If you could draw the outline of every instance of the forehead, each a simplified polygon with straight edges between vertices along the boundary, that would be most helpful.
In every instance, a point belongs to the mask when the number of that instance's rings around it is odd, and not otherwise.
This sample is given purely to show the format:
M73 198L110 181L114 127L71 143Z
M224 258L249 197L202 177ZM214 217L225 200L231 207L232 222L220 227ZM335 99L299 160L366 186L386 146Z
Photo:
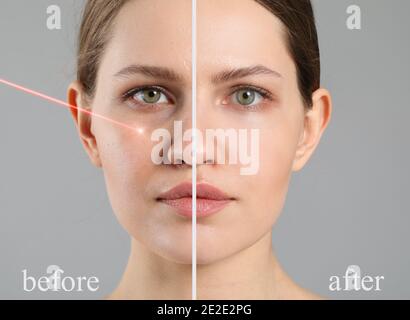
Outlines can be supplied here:
M127 3L121 10L116 18L112 36L109 42L106 50L106 54L110 59L109 65L114 69L122 68L126 63L130 64L133 63L153 65L165 65L178 67L182 60L184 65L190 65L191 59L191 1L187 0L175 0L171 1L163 0L134 0Z
M285 46L282 25L278 19L269 11L253 0L197 0L197 63L198 75L210 73L224 67L241 67L251 65L263 64L273 68L282 74L286 73L290 60ZM105 53L109 56L109 67L113 73L129 64L140 64L166 67L174 69L185 77L189 78L192 60L192 9L190 0L132 0L124 6L117 17L112 36Z
M266 65L282 74L286 74L286 68L293 65L286 49L283 27L279 19L272 13L254 0L208 0L200 1L198 5L198 68L205 72L225 66L239 67L249 65Z

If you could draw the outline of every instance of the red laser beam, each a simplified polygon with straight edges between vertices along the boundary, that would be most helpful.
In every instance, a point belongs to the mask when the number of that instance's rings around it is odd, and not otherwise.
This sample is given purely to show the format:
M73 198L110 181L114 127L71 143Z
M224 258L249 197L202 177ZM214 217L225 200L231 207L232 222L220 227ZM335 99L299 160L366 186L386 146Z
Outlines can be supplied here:
M137 129L128 125L124 123L94 112L83 108L72 105L63 101L33 90L0 78L0 83L4 84L8 86L29 94L42 98L50 102L52 102L64 107L68 108L72 108L90 115L104 120L117 125L121 127L135 131L137 131Z

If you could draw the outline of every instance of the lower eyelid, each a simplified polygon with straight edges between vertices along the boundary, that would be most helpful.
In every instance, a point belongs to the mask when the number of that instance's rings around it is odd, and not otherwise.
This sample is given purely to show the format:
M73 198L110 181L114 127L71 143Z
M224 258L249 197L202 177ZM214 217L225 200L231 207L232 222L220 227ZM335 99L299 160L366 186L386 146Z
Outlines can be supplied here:
M135 102L126 101L127 106L132 109L136 110L145 111L155 111L160 109L164 109L165 108L161 105L157 104L147 104Z

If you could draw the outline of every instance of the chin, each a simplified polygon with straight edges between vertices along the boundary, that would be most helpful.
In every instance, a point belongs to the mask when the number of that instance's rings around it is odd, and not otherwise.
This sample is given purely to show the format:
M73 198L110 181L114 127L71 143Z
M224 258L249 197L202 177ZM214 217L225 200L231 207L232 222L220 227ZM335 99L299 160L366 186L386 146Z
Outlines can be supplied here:
M234 253L234 250L230 248L227 243L223 243L223 241L206 241L206 238L203 242L198 239L197 242L197 265L205 265L215 263L228 257Z
M151 243L151 250L165 259L180 264L192 264L192 253L191 238L186 237L174 238L174 241L168 240L155 243L156 244ZM226 246L222 241L205 241L201 241L199 237L197 240L196 259L198 265L206 265L220 261L234 253L234 249L230 250Z
M192 252L191 237L185 236L187 237L180 236L180 239L176 236L166 238L162 238L159 242L151 244L151 250L157 254L165 259L175 263L184 264L192 264Z

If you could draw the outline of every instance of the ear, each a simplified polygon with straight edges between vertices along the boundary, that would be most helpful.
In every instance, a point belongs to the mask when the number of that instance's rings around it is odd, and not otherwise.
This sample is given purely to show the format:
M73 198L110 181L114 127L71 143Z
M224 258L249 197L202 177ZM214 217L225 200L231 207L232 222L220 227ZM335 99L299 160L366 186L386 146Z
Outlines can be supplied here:
M332 105L330 93L326 89L320 88L313 93L312 97L313 107L305 113L304 122L304 128L301 134L297 148L292 168L293 171L298 171L304 166L313 153L316 148L325 129L330 121L332 109Z
M83 89L81 85L78 81L74 81L69 87L67 92L67 96L68 102L71 106L70 110L76 126L79 136L84 147L91 161L95 166L100 167L102 166L99 154L98 146L92 128L92 120L91 107L85 103L86 99L85 98Z

